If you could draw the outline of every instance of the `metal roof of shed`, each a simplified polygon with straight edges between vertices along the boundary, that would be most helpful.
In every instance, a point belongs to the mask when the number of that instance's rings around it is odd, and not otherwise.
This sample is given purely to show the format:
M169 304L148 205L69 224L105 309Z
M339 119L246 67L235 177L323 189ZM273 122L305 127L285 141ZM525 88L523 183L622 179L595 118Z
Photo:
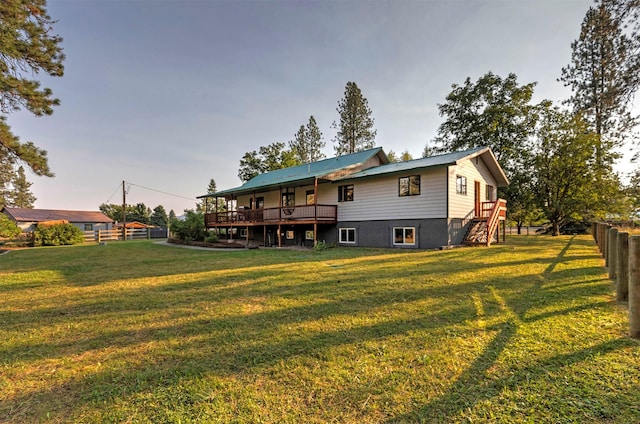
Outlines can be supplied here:
M54 210L46 209L16 208L6 207L1 210L16 222L36 222L60 220L64 220L77 223L111 223L113 220L101 212L97 211Z

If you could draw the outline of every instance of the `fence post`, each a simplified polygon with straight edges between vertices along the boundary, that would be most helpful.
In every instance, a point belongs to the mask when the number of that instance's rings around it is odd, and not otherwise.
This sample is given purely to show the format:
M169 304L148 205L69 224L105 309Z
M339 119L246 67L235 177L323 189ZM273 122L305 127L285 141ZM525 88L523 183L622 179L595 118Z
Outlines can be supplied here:
M600 253L602 253L602 223L598 222L597 224L596 222L596 231L597 237L596 235L597 245Z
M628 301L629 279L629 249L628 245L629 237L629 233L625 232L618 232L617 239L617 244L616 275L616 301Z
M629 300L629 314L630 336L634 338L640 338L640 236L634 236L629 237L629 292L628 296Z
M603 231L603 244L602 255L605 260L605 266L608 266L607 256L608 246L608 239L609 241L608 232L609 228L608 226L604 226Z
M615 279L616 275L616 269L617 241L617 237L618 229L613 227L609 229L608 236L606 263L608 270L609 279Z

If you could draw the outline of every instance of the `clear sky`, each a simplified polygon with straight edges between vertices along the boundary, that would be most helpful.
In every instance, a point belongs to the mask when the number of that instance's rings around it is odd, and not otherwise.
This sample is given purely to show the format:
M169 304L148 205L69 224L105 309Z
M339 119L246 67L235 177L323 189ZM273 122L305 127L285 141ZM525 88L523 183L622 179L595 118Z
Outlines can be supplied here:
M240 158L246 152L277 141L288 142L300 126L314 115L324 136L326 156L332 156L335 131L330 124L339 118L336 109L348 81L356 82L367 99L375 120L377 146L400 153L406 149L415 157L419 157L427 141L432 140L442 120L437 109L455 83L462 84L467 76L474 81L489 71L504 77L513 71L521 84L537 81L535 101L548 98L558 102L570 94L557 80L570 58L570 43L577 38L584 14L592 2L587 0L435 1L292 1L48 0L49 14L58 21L53 30L64 38L65 75L61 78L42 80L62 102L52 116L37 118L24 111L9 116L9 123L20 138L47 150L55 179L28 175L38 208L95 210L103 203L122 203L121 182L134 183L128 187L127 203L143 203L152 208L160 204L180 215L185 208L194 208L195 196L204 194L212 177L220 190L241 185L237 173ZM182 198L147 190L140 186L186 197Z

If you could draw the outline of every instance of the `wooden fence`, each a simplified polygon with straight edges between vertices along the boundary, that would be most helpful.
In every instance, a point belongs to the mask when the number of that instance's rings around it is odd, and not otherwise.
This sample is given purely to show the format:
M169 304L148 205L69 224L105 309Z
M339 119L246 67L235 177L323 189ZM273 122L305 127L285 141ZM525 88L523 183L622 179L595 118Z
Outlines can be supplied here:
M616 299L621 302L628 302L629 312L630 336L634 338L640 338L640 235L631 235L627 232L623 231L608 223L594 223L592 229L594 238L605 260L605 265L608 269L608 276L616 283Z
M84 231L85 242L90 242L94 241L97 242L121 240L125 239L122 229L114 229L110 230L104 230ZM144 229L126 229L126 240L161 238L166 238L168 234L167 229L157 228L148 228Z

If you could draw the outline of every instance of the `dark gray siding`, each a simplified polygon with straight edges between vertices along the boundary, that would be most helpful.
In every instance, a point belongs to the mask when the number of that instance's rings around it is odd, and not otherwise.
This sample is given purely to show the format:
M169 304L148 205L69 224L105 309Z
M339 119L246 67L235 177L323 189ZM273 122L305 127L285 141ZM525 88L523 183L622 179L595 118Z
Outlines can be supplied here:
M408 220L353 221L341 222L336 225L335 234L336 244L343 246L378 247L389 247L423 249L439 248L440 247L450 245L447 219L442 218L436 218L432 219ZM393 242L393 227L414 227L416 231L415 245L395 245ZM338 242L339 228L356 228L356 244L346 244Z

